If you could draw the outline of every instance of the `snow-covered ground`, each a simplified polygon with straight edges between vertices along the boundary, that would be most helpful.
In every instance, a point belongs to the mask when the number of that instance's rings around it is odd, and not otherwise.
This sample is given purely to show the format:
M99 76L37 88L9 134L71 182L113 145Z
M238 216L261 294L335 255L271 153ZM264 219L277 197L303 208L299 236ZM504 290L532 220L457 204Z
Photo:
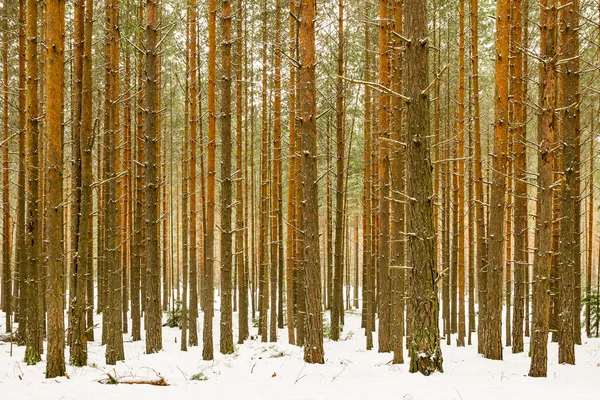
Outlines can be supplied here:
M442 344L445 372L426 377L408 372L408 365L391 365L392 354L365 350L364 332L360 327L360 314L354 310L346 313L346 325L340 342L325 340L325 365L304 364L302 348L287 344L287 329L278 330L278 343L262 343L256 339L256 328L250 328L253 338L237 346L234 354L224 356L219 353L219 313L215 317L215 361L202 361L201 347L194 347L185 352L180 351L180 333L179 329L163 328L163 352L146 356L144 341L132 342L130 335L125 335L125 361L109 367L104 363L104 346L90 342L88 366L81 368L66 367L69 378L44 379L45 362L30 367L23 363L24 347L14 346L10 357L10 343L0 342L0 399L61 399L65 400L108 399L242 399L246 400L261 399L401 399L405 400L454 399L462 400L473 399L597 399L600 379L600 340L583 338L583 345L576 347L576 366L557 365L557 344L549 343L549 378L528 378L529 359L526 353L513 355L510 348L504 348L504 361L489 361L477 354L476 344L462 348ZM107 377L107 372L114 376L155 377L158 373L168 381L168 388L145 385L102 385L97 381ZM194 374L201 374L205 380L191 380ZM201 339L201 315L199 333ZM0 313L2 324L5 317ZM101 336L98 328L96 338Z

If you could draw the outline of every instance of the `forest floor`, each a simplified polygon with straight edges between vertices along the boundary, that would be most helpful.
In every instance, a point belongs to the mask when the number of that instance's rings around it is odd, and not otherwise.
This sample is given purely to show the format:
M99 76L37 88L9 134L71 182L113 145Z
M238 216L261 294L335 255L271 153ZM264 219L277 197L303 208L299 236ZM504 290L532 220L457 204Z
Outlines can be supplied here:
M445 372L426 377L408 372L408 355L404 355L406 363L402 365L391 365L392 354L365 350L364 330L360 328L360 314L356 311L348 311L341 342L325 339L325 365L310 365L303 362L303 350L287 344L287 329L278 330L278 343L262 343L256 339L256 328L251 328L252 338L237 346L234 354L224 356L219 353L219 313L214 317L215 347L215 361L202 361L202 347L192 347L186 352L180 352L180 329L163 327L163 351L157 354L145 355L145 341L131 342L131 335L125 334L125 361L111 367L105 364L104 347L97 341L89 344L89 365L81 368L67 367L69 378L45 379L45 361L31 367L23 364L24 347L13 346L10 357L10 343L0 341L0 399L12 400L27 399L101 400L120 399L237 399L398 399L409 400L454 399L460 400L477 399L590 399L597 395L600 378L600 339L587 339L584 334L582 345L576 347L576 366L557 365L557 343L549 343L548 378L528 378L529 360L526 353L512 354L510 347L504 349L504 361L490 361L478 354L474 333L473 345L459 348L442 344ZM114 377L156 378L157 374L165 378L169 386L161 387L146 385L104 385L97 382L107 377L108 372ZM0 331L4 332L4 315L0 312ZM199 321L199 337L201 341L201 315ZM101 333L99 327L95 332L97 339ZM524 348L529 349L528 337Z

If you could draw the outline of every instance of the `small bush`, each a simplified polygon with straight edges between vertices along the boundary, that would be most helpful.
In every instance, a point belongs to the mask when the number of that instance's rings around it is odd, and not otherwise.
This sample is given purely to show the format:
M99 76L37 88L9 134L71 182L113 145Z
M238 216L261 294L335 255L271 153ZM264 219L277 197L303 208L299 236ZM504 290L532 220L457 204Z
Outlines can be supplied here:
M175 308L169 311L168 312L168 317L166 323L162 326L167 326L171 328L175 328L176 327L181 328L181 314L182 302L176 299L175 304Z
M332 337L332 330L331 325L329 322L325 322L324 320L323 329L323 334L325 338L331 339ZM340 326L340 334L343 330L343 326Z
M590 294L585 296L582 301L583 305L586 309L586 313L589 309L590 317L590 334L594 334L597 338L600 334L599 330L600 320L600 290L596 289L590 292Z
M207 381L208 379L208 377L202 372L192 375L192 376L190 379L194 381Z

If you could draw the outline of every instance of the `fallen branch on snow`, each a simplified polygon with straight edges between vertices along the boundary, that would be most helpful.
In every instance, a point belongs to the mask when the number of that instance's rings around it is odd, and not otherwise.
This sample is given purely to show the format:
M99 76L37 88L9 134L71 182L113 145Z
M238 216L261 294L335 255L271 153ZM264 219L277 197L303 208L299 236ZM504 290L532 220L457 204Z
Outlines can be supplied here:
M107 373L107 378L102 379L98 380L99 383L104 384L144 384L156 386L169 386L165 379L161 376L157 374L157 378L139 377L114 377L109 373Z

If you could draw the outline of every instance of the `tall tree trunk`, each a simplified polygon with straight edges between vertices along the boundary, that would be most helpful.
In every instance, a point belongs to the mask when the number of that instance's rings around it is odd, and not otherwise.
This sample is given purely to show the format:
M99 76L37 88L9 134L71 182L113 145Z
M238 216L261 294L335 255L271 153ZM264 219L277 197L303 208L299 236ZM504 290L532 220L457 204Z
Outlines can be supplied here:
M146 157L145 169L146 235L146 304L144 316L146 332L146 353L150 354L160 351L162 347L162 341L160 295L160 262L159 249L157 241L159 220L158 211L158 182L157 145L158 138L157 129L157 121L158 107L157 103L158 89L158 80L157 76L158 64L157 58L158 54L157 44L158 34L158 0L146 0L146 70L145 101L144 105L145 111L145 144L144 148Z
M46 377L51 378L65 375L64 345L65 339L64 329L63 302L64 291L63 282L63 195L62 191L63 179L63 139L62 122L64 82L64 0L49 0L47 4L47 62L46 66L47 88L46 116L45 120L48 138L47 148L48 186L48 262L47 267L48 309L48 350L46 368Z
M198 107L197 100L198 95L197 90L197 40L197 5L196 0L191 0L190 21L190 77L189 81L190 91L189 95L191 102L189 107L190 115L190 139L188 143L189 149L189 162L188 166L189 186L189 227L190 231L189 242L189 322L188 326L189 332L189 346L198 346L197 319L198 315L197 266L197 228L198 224L197 211L197 189L196 182L197 170L198 118L197 111Z
M216 0L209 0L208 17L209 30L208 35L209 42L208 59L208 150L207 181L206 218L204 229L204 296L203 352L202 356L204 360L213 360L213 336L212 323L214 311L214 235L215 189L216 161L216 104L215 100L216 82Z
M119 98L119 46L120 36L118 28L119 18L118 3L114 0L107 0L107 52L106 59L108 71L107 81L108 124L105 128L105 156L103 161L107 181L104 185L105 189L103 206L105 210L104 225L106 265L106 287L107 295L105 307L103 313L103 334L106 340L106 363L113 366L118 361L124 359L123 339L122 334L121 270L119 254L120 246L120 238L118 234L119 225L117 211L117 177L118 169L117 157L119 114L118 104Z
M258 333L261 337L261 342L266 342L268 338L268 333L267 329L268 323L268 293L269 289L268 285L269 265L269 224L270 220L268 212L269 205L268 164L268 155L269 151L268 140L268 134L267 73L268 64L267 59L267 32L268 18L267 1L263 0L261 6L261 21L262 25L261 30L262 41L261 92L261 139L260 168L260 195L259 214L258 271L258 289L259 297L258 302L259 316Z
M145 213L144 188L144 164L145 160L144 143L144 135L143 112L144 106L143 61L143 55L140 51L136 58L137 83L136 130L136 163L135 170L136 172L133 231L134 231L133 242L133 257L131 269L130 284L131 311L132 327L132 340L135 341L141 340L141 317L143 298L141 297L142 281L142 271L145 271L144 242L144 217ZM137 20L141 26L144 15L144 9L143 4L140 0L137 10ZM143 42L143 31L139 28L137 38L138 46L141 46Z
M400 193L404 193L405 161L405 151L399 144L395 143L392 148L391 155L391 185L393 202L392 207L393 214L391 227L392 237L390 266L391 292L391 349L394 353L393 363L400 364L404 363L403 349L404 323L405 314L404 309L405 275L405 251L402 233L405 229L405 213L403 201L405 200ZM393 65L392 69L393 73L391 87L394 92L401 93L403 89L402 79L403 75L403 63L400 39L394 37ZM391 139L397 142L402 142L404 133L403 128L403 106L402 101L397 95L392 98L392 135ZM403 31L403 0L395 0L393 8L394 31L401 35ZM440 83L436 80L436 86Z
M40 213L40 188L39 131L38 76L38 31L37 26L38 10L37 1L28 1L26 7L26 38L27 42L26 51L26 115L27 123L26 127L27 175L27 197L28 201L27 214L27 233L26 240L27 270L25 285L26 309L26 339L25 362L29 365L33 365L40 361L42 351L41 340L43 336L40 305L41 290L41 255L42 237Z
M371 301L374 288L372 277L374 276L374 269L371 262L372 236L371 225L371 148L372 144L371 131L371 93L370 86L366 85L364 93L364 138L365 142L364 146L363 179L363 202L364 206L363 229L363 268L364 272L363 287L363 310L365 326L366 346L367 350L372 349L373 345L372 333L375 327L370 323L374 319L372 315L372 306ZM365 24L365 81L369 82L371 78L370 69L370 29L368 20ZM370 2L365 0L365 14L370 16Z
M587 236L586 261L586 281L585 296L588 300L591 294L592 286L593 254L594 244L594 221L595 223L594 214L594 189L595 159L594 161L595 148L594 144L596 139L595 137L596 133L594 129L594 120L592 117L592 126L589 143L589 158L590 162L589 171L589 182L588 186L590 191L588 199ZM589 303L586 303L585 316L586 334L588 338L591 337L591 308ZM592 115L596 115L594 113L595 108L592 106Z
M19 344L25 344L26 337L27 317L28 313L27 308L28 268L26 246L25 214L26 190L25 176L27 167L26 132L26 49L25 24L25 6L24 2L19 2L19 57L18 66L19 70L18 93L19 119L18 117L19 139L18 151L19 151L18 184L17 193L18 197L16 221L17 225L16 231L17 241L16 255L15 259L16 263L15 273L17 285L15 292L17 298L15 320L19 322L16 338Z
M465 316L465 212L464 208L465 198L465 152L464 148L465 138L465 26L465 0L459 0L459 70L458 119L457 123L458 127L457 159L458 167L458 214L454 217L457 218L458 238L457 246L458 250L458 326L457 346L465 346L466 325Z
M271 185L272 196L271 201L271 238L270 289L271 294L270 313L269 341L273 342L277 342L277 324L278 312L277 303L279 278L278 274L279 268L279 248L281 244L278 239L279 235L280 195L279 191L281 175L281 8L280 1L275 1L275 33L274 56L274 67L273 134L273 163Z
M296 269L297 261L295 257L297 251L296 247L298 234L297 225L298 225L296 195L298 191L298 158L296 145L297 141L296 124L296 67L290 62L289 73L289 141L290 145L289 156L288 207L287 217L288 221L287 236L286 284L286 295L288 334L288 342L293 345L296 344L296 340L294 328L295 303L294 299L294 286L297 279L294 275ZM295 1L290 1L289 4L289 54L295 58L297 22L295 17L296 9Z
M8 120L9 116L9 101L8 88L9 78L8 53L9 49L8 40L8 21L9 17L8 6L4 3L3 46L2 60L3 68L3 132L4 140L3 165L2 182L3 186L2 195L2 211L3 209L2 224L3 228L2 233L3 237L2 244L2 308L5 313L5 326L6 332L12 332L12 296L13 298L12 284L10 234L11 217L10 214L10 195L9 190L10 186L9 175L9 124Z
M315 44L315 26L316 4L314 0L300 2L298 15L299 19L299 44L300 52L299 57L300 67L298 75L298 96L301 100L299 106L299 132L301 139L302 179L302 205L304 257L302 261L305 273L304 288L306 296L306 343L304 349L304 360L309 363L324 363L323 334L322 328L323 324L321 310L321 289L319 249L317 170L316 87L315 67L316 63Z
M239 290L238 335L238 344L242 344L249 336L248 315L248 285L247 262L246 254L247 248L244 244L245 228L245 218L247 218L246 207L243 190L243 186L245 182L243 156L243 115L244 107L242 94L243 64L243 26L244 16L243 12L244 0L237 0L236 25L236 33L237 37L236 46L236 80L235 84L236 94L236 200L236 225L235 248Z
M513 168L515 180L514 207L514 302L512 325L512 353L521 353L524 349L523 339L524 335L524 305L526 300L524 291L526 282L528 263L527 234L528 221L526 172L527 168L527 157L525 149L526 135L526 122L524 118L525 108L523 70L523 51L517 50L514 55L514 73L513 77L514 87L512 91L514 104L514 134L513 141L514 164ZM513 5L514 9L512 23L511 40L517 47L523 45L522 6L522 0L516 0Z
M221 99L221 108L220 112L221 124L221 200L221 312L220 339L220 350L222 354L229 354L234 352L232 324L232 244L233 240L232 229L232 174L231 169L232 165L231 104L231 43L231 4L229 0L222 0L221 23L222 45L221 56L222 60Z
M87 244L89 205L85 210L87 214L83 215L82 204L82 150L87 147L87 141L82 141L83 115L83 84L84 40L84 24L85 4L84 0L78 0L75 5L74 28L74 42L75 46L73 67L74 71L73 94L72 99L73 107L72 146L73 172L72 189L73 193L71 235L72 244L71 267L72 284L70 288L70 308L69 331L70 363L77 366L85 365L87 361L86 317L85 312L86 301L87 265ZM87 240L80 245L82 239ZM86 118L92 116L86 114Z
M186 26L186 76L184 102L184 117L185 121L184 130L184 135L182 149L182 183L181 216L182 220L181 224L183 233L181 237L183 253L182 254L182 274L181 336L181 350L187 352L189 315L189 305L188 301L189 287L189 226L190 216L188 212L189 196L189 182L190 176L189 165L190 127L196 122L190 118L190 91L191 81L190 77L191 49L191 41L195 41L194 37L190 37L191 21L195 12L192 1L188 2Z
M491 217L488 231L489 261L487 283L488 287L486 331L485 336L486 343L484 357L497 360L502 359L502 316L503 282L504 225L506 182L505 172L507 165L508 108L509 104L508 96L510 8L509 0L500 0L498 4L496 15L496 32L495 85L494 118L494 136L492 185L489 204Z
M487 290L486 286L487 268L487 239L485 235L485 217L483 193L483 178L482 174L483 170L481 142L479 87L479 76L478 33L479 15L478 0L470 0L471 51L471 64L473 99L473 113L474 156L473 165L475 180L475 207L477 236L476 241L477 254L476 259L476 266L478 285L478 307L479 311L478 326L478 352L484 354L487 301Z
M379 218L380 224L379 249L379 265L377 281L377 302L379 322L378 335L379 352L390 352L390 286L389 273L390 243L389 239L390 223L389 190L390 192L389 171L390 164L389 155L389 108L390 96L384 92L380 92L378 99L379 162L378 176L380 188L379 195ZM388 45L389 37L388 0L380 0L379 5L379 83L385 87L389 86L389 64Z
M435 240L433 214L433 194L429 140L428 52L427 25L427 0L406 0L404 5L406 21L405 35L409 41L405 52L406 72L406 93L410 100L407 104L406 165L406 193L408 197L407 214L408 250L408 263L411 267L410 304L411 319L409 353L411 359L409 371L428 375L436 371L443 371L438 325L439 309L436 280Z
M338 54L337 58L338 70L338 75L336 89L336 153L337 157L336 162L336 197L334 267L333 276L333 303L331 309L331 339L337 341L340 336L340 328L341 313L343 313L343 307L341 307L343 291L343 253L344 207L343 203L344 199L344 176L345 122L345 102L344 83L342 78L344 74L344 0L338 0Z
M281 24L281 5L278 1L276 4L276 37L275 62L275 97L274 140L274 176L273 185L276 191L276 203L275 210L276 216L277 234L275 240L277 252L277 290L278 294L277 299L277 327L282 329L284 324L283 311L283 293L284 265L283 224L283 173L281 121L281 53L282 49Z
M536 238L533 272L533 286L531 352L532 357L529 376L536 377L545 377L547 373L547 349L549 322L550 301L549 296L549 278L552 259L552 228L553 196L552 191L553 179L554 149L557 132L556 128L557 120L555 113L557 102L556 96L557 88L556 56L557 52L557 15L556 0L540 0L540 54L543 64L540 68L539 87L539 103L543 109L538 118L538 160Z
M575 303L576 298L574 293L579 287L578 281L580 277L578 272L576 259L580 258L580 220L577 210L580 201L579 194L579 171L580 167L579 153L580 131L579 104L580 100L579 75L580 68L579 55L579 0L567 1L561 0L561 52L566 61L562 69L562 89L564 96L562 106L564 135L562 143L563 170L561 211L562 215L560 237L559 278L559 354L558 361L562 364L575 364L576 319L580 318Z

